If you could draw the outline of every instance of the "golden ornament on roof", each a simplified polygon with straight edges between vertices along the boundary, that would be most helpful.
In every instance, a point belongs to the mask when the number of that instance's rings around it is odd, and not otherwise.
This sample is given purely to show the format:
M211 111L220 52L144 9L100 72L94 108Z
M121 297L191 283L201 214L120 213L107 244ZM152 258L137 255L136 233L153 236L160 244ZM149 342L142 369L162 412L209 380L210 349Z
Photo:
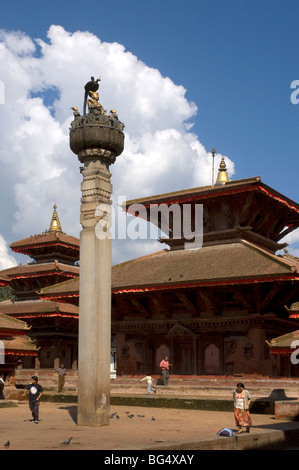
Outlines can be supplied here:
M55 205L54 203L53 209L53 213L50 225L48 232L62 232L62 228L61 225L58 215L56 208L57 209L56 203Z

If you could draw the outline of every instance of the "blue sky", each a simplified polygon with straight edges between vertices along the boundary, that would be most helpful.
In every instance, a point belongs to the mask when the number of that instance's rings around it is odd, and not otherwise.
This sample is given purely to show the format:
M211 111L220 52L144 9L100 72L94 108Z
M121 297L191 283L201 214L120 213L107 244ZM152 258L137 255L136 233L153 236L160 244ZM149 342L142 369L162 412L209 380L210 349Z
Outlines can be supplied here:
M291 103L291 83L299 78L297 51L299 42L299 1L283 0L164 0L147 2L142 0L89 1L86 5L76 0L59 2L18 1L2 3L0 29L4 30L2 37L14 31L20 31L35 43L36 49L31 54L31 59L40 57L42 53L35 40L40 39L46 43L50 43L48 32L51 25L58 25L71 34L77 31L89 32L103 43L124 45L124 51L131 54L148 68L159 71L163 78L168 77L174 85L177 97L180 86L184 88L184 98L190 108L181 118L181 123L193 122L192 132L207 152L214 147L219 154L226 156L233 163L232 179L238 179L261 175L262 181L299 203L298 173L299 167L299 105ZM6 163L2 175L2 201L0 207L2 214L0 232L7 243L28 236L28 226L24 223L24 234L21 228L22 215L20 195L11 183L13 168ZM56 87L55 77L51 79L51 86L45 87L43 91L36 86L36 78L31 90L31 97L41 96L46 107L51 101L51 90ZM128 125L128 132L133 141L133 119L128 105L121 105L122 114L120 118ZM65 67L72 70L72 82L75 86L77 71L83 64L70 60L65 60ZM164 173L165 191L180 189L178 180L167 181ZM59 213L63 223L67 206L62 202L54 200L61 209ZM36 232L41 232L34 209L29 227L36 225ZM51 196L48 208L44 207L45 221L52 215ZM66 221L67 231L77 236L79 230ZM58 107L55 111L57 121L64 130L63 118L58 116ZM164 188L148 184L149 191L160 191ZM5 119L5 105L0 105L1 119ZM57 68L57 74L64 74L63 64ZM187 176L181 183L187 188L189 182ZM197 106L197 112L190 111L193 103ZM129 86L123 93L134 93ZM13 193L8 202L6 196L9 191ZM74 174L73 183L79 182L79 178ZM14 58L24 59L14 51ZM96 75L98 70L91 70L89 75ZM180 133L182 125L178 123L176 128ZM19 174L18 181L26 188ZM101 87L105 90L106 83L102 80ZM189 159L180 164L188 166ZM177 106L185 106L180 99ZM123 77L119 76L115 80L121 82ZM170 168L169 179L174 177ZM17 81L22 82L23 77L19 76ZM30 204L34 204L34 192ZM190 187L195 185L190 178ZM5 81L7 91L10 85ZM9 106L7 92L6 105ZM161 125L167 128L164 120ZM60 82L57 78L57 90ZM79 170L74 165L74 172Z

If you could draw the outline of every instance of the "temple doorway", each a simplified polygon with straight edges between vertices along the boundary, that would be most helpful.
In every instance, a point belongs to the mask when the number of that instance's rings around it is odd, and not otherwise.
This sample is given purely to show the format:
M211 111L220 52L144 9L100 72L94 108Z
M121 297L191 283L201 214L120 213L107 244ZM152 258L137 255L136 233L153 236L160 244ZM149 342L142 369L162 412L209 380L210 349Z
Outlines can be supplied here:
M156 371L159 371L160 373L160 366L159 368L160 363L165 356L169 357L169 348L164 344L160 346L159 346L156 351L155 365Z
M205 374L212 375L219 374L220 370L220 358L219 349L215 344L211 344L205 349L204 358L204 366Z
M174 356L175 356L174 361L174 365L173 369L175 374L179 374L190 375L194 374L194 351L193 342L189 341L181 341L177 346Z

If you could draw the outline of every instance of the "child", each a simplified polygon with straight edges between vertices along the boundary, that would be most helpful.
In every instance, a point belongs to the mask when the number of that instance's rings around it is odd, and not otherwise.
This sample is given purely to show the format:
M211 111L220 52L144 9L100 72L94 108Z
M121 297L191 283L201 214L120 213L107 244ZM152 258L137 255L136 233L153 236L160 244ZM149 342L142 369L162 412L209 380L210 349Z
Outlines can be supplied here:
M156 393L156 391L153 387L152 389L152 382L153 380L150 374L147 374L144 378L139 381L142 381L146 380L147 382L147 390L148 394L151 394L153 390L154 393Z
M32 377L32 382L28 385L25 387L24 394L24 396L28 390L29 392L29 407L32 413L33 420L31 420L37 424L39 423L39 410L40 398L43 392L43 391L42 385L38 384L38 379L37 375Z

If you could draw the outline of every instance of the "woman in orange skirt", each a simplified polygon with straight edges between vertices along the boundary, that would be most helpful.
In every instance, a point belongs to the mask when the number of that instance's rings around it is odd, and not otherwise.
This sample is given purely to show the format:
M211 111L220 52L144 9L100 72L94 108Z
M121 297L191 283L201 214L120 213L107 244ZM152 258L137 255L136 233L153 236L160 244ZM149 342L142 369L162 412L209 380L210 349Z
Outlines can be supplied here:
M238 428L238 433L242 433L242 427L246 427L246 432L250 432L250 426L252 426L252 421L251 416L249 411L249 407L251 402L251 398L249 392L242 383L238 383L236 389L233 393L234 403L234 414L236 425Z

